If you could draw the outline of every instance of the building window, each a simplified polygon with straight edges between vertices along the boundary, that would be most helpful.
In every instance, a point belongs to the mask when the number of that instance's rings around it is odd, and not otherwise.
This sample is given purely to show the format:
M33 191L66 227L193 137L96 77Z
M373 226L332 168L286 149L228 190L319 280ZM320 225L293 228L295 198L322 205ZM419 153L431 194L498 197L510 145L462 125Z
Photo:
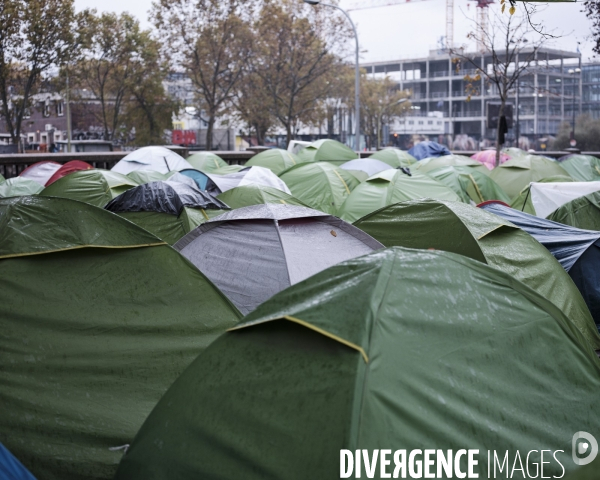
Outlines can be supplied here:
M412 120L407 123L410 125L414 125L414 120L413 122Z
M57 116L63 116L64 114L64 105L62 101L57 101L56 104L56 108Z
M50 104L49 102L45 102L43 108L43 116L45 117L49 117L50 115Z
M423 125L424 122L422 121L418 121L419 126L420 125Z
M433 121L429 120L428 123L428 125L433 125Z

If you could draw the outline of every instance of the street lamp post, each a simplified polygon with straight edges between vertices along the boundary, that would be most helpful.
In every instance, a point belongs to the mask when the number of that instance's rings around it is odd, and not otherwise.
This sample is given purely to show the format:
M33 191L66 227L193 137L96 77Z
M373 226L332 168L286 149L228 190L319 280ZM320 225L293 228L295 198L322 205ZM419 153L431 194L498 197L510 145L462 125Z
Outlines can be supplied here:
M572 83L573 88L572 95L572 123L571 142L575 142L575 90L576 92L574 80ZM574 68L576 69L569 69L568 72L571 76L572 74L574 79L575 74L580 74L582 69L578 68ZM571 146L574 147L573 143Z
M337 5L323 3L319 0L302 0L306 3L312 5L320 5L337 9L343 13L349 21L353 29L355 37L356 45L355 68L355 132L356 130L355 139L355 150L360 151L360 78L359 55L359 43L357 31L354 23L348 13Z

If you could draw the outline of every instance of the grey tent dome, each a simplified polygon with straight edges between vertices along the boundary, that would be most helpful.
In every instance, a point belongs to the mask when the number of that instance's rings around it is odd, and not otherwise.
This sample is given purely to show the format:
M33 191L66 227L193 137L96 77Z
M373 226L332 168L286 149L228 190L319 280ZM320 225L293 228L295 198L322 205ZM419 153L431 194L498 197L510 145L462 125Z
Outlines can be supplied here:
M379 242L355 227L337 218L309 208L290 205L267 204L250 206L233 210L214 218L192 231L175 244L174 248L195 264L245 315L278 292L340 262L366 254L383 247Z

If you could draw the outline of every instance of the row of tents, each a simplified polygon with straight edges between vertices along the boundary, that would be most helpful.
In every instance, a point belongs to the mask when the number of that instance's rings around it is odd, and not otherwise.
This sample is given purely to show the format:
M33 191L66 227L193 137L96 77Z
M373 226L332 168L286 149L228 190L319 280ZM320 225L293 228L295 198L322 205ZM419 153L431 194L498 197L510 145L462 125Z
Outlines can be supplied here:
M492 201L477 208L450 188L453 198L405 198L394 192L409 191L411 180L432 179L425 170L431 160L369 174L368 180L327 161L308 161L284 169L278 175L292 193L254 181L218 192L202 187L186 170L195 170L216 184L227 173L217 157L205 160L209 167L160 172L143 167L126 173L97 170L70 173L35 195L0 198L0 268L7 283L0 289L0 441L38 478L330 478L339 476L339 451L402 445L406 449L554 450L567 473L575 472L570 446L574 431L598 432L600 417L595 411L600 386L597 233L557 224ZM352 194L367 184L363 197L372 202L366 214L349 222L317 208L294 192L296 182L284 178L306 167L341 177ZM177 219L182 227L161 232L149 218ZM467 165L450 166L473 178L486 173ZM561 465L545 465L545 475L561 475ZM46 190L72 184L50 195ZM297 177L310 190L312 181Z

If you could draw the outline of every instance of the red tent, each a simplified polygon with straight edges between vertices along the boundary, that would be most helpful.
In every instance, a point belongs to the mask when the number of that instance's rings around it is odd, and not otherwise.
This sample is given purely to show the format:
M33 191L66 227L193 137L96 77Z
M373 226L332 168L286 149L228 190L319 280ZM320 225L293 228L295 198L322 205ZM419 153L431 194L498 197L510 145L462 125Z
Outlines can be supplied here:
M42 161L31 165L21 172L19 176L30 179L42 185L46 185L50 178L61 168L61 164L53 161Z
M75 161L70 161L61 166L49 179L45 185L46 186L50 185L59 179L67 175L78 171L92 169L93 167L89 164L85 162L77 160L73 160Z

